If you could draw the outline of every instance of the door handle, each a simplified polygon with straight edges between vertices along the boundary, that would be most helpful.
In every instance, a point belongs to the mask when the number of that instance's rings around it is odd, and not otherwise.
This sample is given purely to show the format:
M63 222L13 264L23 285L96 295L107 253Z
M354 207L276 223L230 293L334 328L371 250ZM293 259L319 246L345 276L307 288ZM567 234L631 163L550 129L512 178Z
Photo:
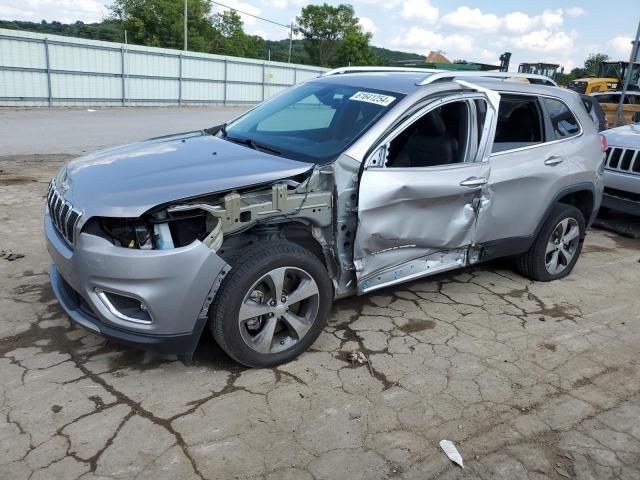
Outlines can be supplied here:
M552 156L547 158L544 162L545 165L550 166L554 166L559 164L563 162L564 161L564 157L558 156Z
M465 180L464 180L459 183L460 186L471 187L469 188L478 187L487 184L488 181L486 177L470 177Z

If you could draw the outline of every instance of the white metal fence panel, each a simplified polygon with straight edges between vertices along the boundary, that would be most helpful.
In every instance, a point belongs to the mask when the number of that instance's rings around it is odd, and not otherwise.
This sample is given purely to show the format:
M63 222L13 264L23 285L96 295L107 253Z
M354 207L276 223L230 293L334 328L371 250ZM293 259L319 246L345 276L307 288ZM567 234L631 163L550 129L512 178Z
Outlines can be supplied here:
M205 104L209 103L232 104L259 102L293 85L318 76L324 72L324 68L157 48L146 47L10 30L0 28L0 106L135 105Z

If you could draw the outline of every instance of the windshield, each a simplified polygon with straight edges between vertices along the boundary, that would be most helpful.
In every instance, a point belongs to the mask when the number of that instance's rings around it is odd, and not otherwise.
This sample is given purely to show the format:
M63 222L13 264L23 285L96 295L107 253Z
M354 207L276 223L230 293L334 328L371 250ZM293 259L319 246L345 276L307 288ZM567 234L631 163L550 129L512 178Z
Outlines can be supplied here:
M309 82L289 90L257 107L227 126L221 136L228 140L271 153L310 163L325 163L336 158L374 123L395 105L404 95L393 92L316 82Z

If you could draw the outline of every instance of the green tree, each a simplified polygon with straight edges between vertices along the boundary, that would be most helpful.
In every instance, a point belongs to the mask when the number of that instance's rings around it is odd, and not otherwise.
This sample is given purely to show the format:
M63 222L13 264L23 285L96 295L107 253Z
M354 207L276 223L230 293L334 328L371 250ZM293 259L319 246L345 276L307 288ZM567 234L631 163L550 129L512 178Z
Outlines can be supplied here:
M213 16L213 24L215 40L211 52L227 55L244 57L263 58L266 50L264 39L258 36L250 36L245 33L243 27L243 22L239 14L233 10L227 10Z
M345 32L344 36L337 50L335 58L333 62L334 66L357 66L378 65L380 61L375 52L370 46L369 42L371 38L372 34L362 32L360 27L352 28Z
M609 56L605 54L600 53L592 54L594 53L588 55L588 56L584 63L584 68L586 76L590 76L593 77L597 76L599 67L602 62L609 60Z
M121 21L124 29L128 31L128 37L132 43L150 46L181 49L184 44L183 24L184 20L184 2L174 0L115 0L111 6L111 17ZM211 14L211 4L209 0L188 0L187 30L188 34L188 46L189 50L204 52L208 50L214 35Z
M592 54L594 53L588 55L583 67L576 67L569 73L557 74L556 80L559 85L566 86L572 81L576 79L590 77L597 77L599 69L601 63L609 60L609 56L601 53Z
M299 26L298 31L303 35L305 48L314 63L321 66L330 66L346 33L358 28L358 20L351 5L341 4L335 7L325 3L321 5L309 5L303 8L300 15L296 19Z

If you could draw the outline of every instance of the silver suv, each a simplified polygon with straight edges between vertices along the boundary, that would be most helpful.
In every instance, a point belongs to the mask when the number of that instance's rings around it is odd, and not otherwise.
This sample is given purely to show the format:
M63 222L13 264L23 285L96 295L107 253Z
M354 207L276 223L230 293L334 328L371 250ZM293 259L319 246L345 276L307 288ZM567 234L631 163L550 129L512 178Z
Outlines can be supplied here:
M635 215L640 215L640 123L633 123L608 130L604 132L608 145L605 167L604 181L605 185L602 206L608 208Z
M577 93L552 86L547 78L528 75L529 83L508 80L514 75L380 69L340 69L287 90L227 124L200 131L164 137L106 150L70 161L49 184L45 225L48 250L53 258L51 281L57 298L74 321L95 332L121 342L191 356L204 330L209 328L218 344L239 363L257 367L277 365L295 358L313 343L327 322L333 299L369 292L403 282L505 256L515 256L520 273L543 282L568 276L578 259L586 228L601 204L603 152L598 133Z

